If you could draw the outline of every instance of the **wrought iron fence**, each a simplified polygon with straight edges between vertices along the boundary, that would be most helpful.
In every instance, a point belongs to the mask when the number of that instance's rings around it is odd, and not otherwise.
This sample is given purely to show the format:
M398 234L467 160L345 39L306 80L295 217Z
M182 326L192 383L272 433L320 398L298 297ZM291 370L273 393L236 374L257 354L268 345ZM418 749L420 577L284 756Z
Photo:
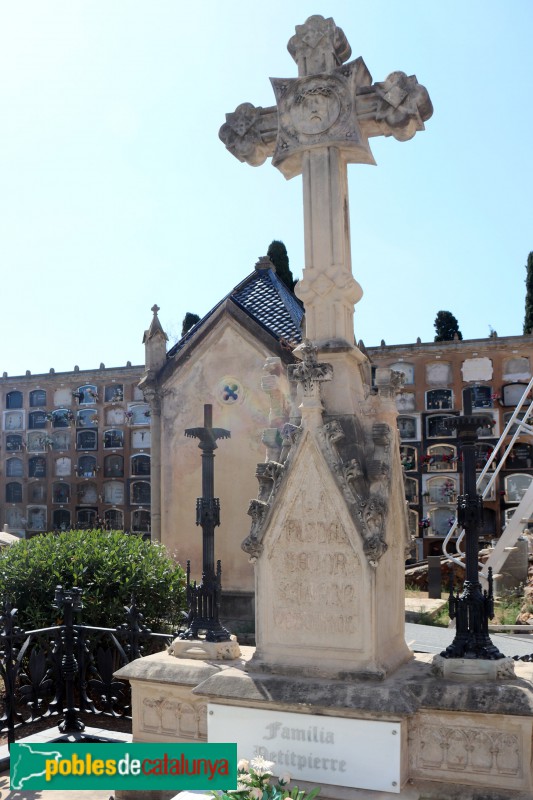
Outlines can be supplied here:
M91 714L97 717L131 718L131 691L129 682L113 679L113 673L126 663L160 649L177 634L153 633L143 622L143 616L132 597L130 606L125 608L125 622L113 629L80 624L82 590L78 588L67 590L57 586L53 606L57 611L60 623L46 628L24 631L16 623L16 609L6 602L0 615L0 676L4 683L4 707L0 722L0 733L7 733L10 745L28 725L49 718L65 734L85 730L81 715Z

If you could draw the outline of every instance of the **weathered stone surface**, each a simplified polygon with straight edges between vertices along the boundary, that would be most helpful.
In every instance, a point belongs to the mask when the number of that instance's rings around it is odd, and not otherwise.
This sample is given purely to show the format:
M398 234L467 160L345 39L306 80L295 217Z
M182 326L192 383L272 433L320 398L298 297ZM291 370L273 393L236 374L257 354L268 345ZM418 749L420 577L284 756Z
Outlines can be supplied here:
M215 455L216 491L221 500L221 526L216 535L216 555L221 559L223 569L222 584L225 592L247 592L253 596L254 584L253 572L240 546L250 526L246 512L249 500L255 492L254 470L258 461L264 458L264 447L261 442L261 433L268 421L269 406L267 395L261 391L257 377L269 351L262 342L254 341L247 331L233 320L228 307L205 333L205 339L195 345L194 359L189 360L185 352L179 356L184 362L166 378L162 401L161 463L165 465L161 475L161 495L164 545L183 564L190 559L192 575L199 580L201 576L202 554L202 536L194 527L195 502L201 482L201 466L196 442L183 436L184 429L197 425L199 398L214 405L217 420L221 427L232 430L232 439L225 444L224 455L230 464L239 463L239 477L236 481L234 469L221 469ZM226 383L237 386L238 398L232 406L224 402L222 389ZM229 622L223 614L222 621Z
M510 657L497 660L479 659L446 659L438 655L433 658L433 671L436 676L465 683L487 680L508 679L514 677L514 660Z
M317 357L316 349L307 341L301 348L302 363L291 368L290 380L297 386L301 418L291 417L291 437L284 437L279 462L267 461L258 465L256 473L259 483L258 499L251 501L252 530L242 545L255 563L257 587L256 654L253 665L268 672L279 670L291 674L299 670L308 675L366 675L380 678L411 657L403 637L403 577L402 564L409 539L396 436L394 395L401 385L389 369L382 377L379 396L372 396L372 406L365 406L365 389L356 362L348 358L348 368L336 370L345 354L338 353L335 369ZM325 414L321 396L323 387L333 387L338 380L337 391L328 395L335 406L335 398L360 387L362 414Z
M356 529L348 507L315 438L308 432L302 436L286 482L282 484L263 539L264 551L257 560L257 662L261 662L266 670L300 668L307 674L362 673L382 677L394 659L394 666L410 657L402 635L401 642L394 634L403 630L403 620L395 619L402 603L392 608L377 608L373 597L377 581L366 550L365 530L372 544L373 526L382 524L383 512L377 513L376 500L369 500L358 509L361 531ZM388 579L388 592L394 592L399 583L392 580L393 566L387 559L403 559L403 539L392 533L390 551L385 547L380 554ZM383 649L374 649L376 641L370 632L377 619L382 632Z
M479 788L472 786L466 786L459 782L453 785L447 785L441 782L417 780L411 782L414 786L418 800L531 800L531 793L529 790L523 791L517 791L513 789L505 789L493 787L483 787ZM402 794L398 796L402 799Z
M341 717L348 714L353 716L353 712L370 713L374 715L407 715L417 712L418 702L409 689L395 683L389 685L377 684L373 681L366 682L343 680L335 681L305 679L297 676L261 675L255 674L247 675L238 670L229 670L207 679L193 690L193 694L236 700L241 704L252 705L268 702L287 709L297 710L302 706L312 706L315 712L335 710Z
M195 686L222 668L221 664L212 663L205 660L201 661L185 659L176 660L170 657L167 652L163 652L141 658L124 666L115 673L115 677L131 681L147 681L164 684L173 684Z
M412 778L438 778L445 783L457 783L458 772L464 785L482 785L504 789L524 790L532 788L531 753L532 719L528 718L485 715L477 713L448 714L420 713L410 723L409 771Z
M179 658L185 658L197 660L205 659L222 660L233 660L240 657L241 653L240 648L235 636L232 635L229 641L215 642L209 642L204 639L195 639L189 640L176 638L168 648L169 655Z
M415 682L409 682L409 687L421 707L437 710L475 712L479 713L524 716L533 716L533 689L530 677L526 680L520 678L504 682L500 681L483 681L479 683L459 683L455 681L448 681L438 678L431 680L419 680Z

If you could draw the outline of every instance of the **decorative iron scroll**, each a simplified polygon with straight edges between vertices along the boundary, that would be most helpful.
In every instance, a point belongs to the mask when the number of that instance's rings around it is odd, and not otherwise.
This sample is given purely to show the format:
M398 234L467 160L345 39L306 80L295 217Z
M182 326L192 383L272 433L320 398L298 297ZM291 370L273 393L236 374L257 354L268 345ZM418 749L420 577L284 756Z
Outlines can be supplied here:
M80 715L88 715L131 718L131 690L128 682L114 679L113 674L122 666L169 643L174 635L153 632L143 624L143 618L132 596L130 607L125 607L126 621L115 629L80 624L77 620L82 610L82 590L76 587L66 591L59 585L55 591L54 606L61 616L61 624L25 632L16 623L17 610L6 600L0 615L0 674L5 686L3 714L0 718L0 732L7 732L9 744L15 741L20 730L29 724L48 718L58 721L60 730L65 733L80 732L85 728Z

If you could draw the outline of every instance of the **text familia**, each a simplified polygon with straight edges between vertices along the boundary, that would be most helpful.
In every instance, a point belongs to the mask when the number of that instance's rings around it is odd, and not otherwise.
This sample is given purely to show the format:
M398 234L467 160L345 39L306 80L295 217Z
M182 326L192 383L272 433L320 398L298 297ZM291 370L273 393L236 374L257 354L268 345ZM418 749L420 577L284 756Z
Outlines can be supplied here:
M262 739L269 741L269 745L255 745L255 755L259 755L268 760L272 760L279 766L295 768L299 770L306 769L339 772L343 772L347 769L345 760L322 754L295 752L286 746L286 741L324 745L335 745L335 737L333 731L316 725L312 725L300 728L285 726L278 721L266 725ZM268 749L278 744L275 740L283 740L283 746L276 750Z

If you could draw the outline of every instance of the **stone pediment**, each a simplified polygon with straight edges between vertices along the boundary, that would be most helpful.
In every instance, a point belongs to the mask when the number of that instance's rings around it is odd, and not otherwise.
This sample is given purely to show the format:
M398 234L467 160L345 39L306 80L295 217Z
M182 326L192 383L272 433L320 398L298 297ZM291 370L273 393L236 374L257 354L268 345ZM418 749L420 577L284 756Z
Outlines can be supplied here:
M293 463L287 474L273 469L272 491L277 499L265 521L264 534L259 544L262 552L257 564L266 580L266 594L271 600L262 610L262 627L267 639L273 646L282 648L299 643L306 650L311 647L320 649L323 645L324 631L328 631L329 646L342 653L360 649L362 629L367 625L357 600L362 587L368 582L368 574L362 563L365 558L361 539L355 530L343 497L336 485L320 448L310 433L305 432L297 446Z

